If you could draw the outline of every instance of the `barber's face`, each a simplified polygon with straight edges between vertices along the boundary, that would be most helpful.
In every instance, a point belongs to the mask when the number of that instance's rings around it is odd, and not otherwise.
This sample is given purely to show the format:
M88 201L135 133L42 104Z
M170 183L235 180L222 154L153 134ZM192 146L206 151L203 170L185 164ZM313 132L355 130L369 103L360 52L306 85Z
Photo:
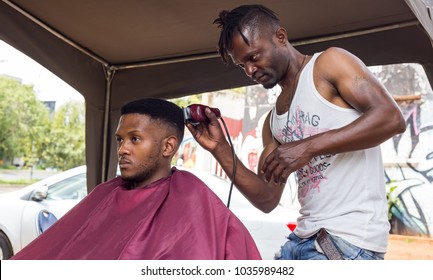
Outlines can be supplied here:
M285 58L281 57L282 53L277 44L272 39L267 36L258 37L258 35L252 36L253 32L244 29L244 34L248 39L250 43L249 45L245 43L240 33L236 33L233 38L233 48L230 54L234 63L244 69L246 75L258 83L263 85L266 88L272 88L283 79L287 66L284 65Z
M137 187L154 181L158 175L160 169L162 157L161 144L164 137L162 134L164 130L159 127L156 123L152 123L147 115L137 114L126 114L121 117L118 126L116 133L116 137L118 149L118 157L121 176L124 180L133 181Z

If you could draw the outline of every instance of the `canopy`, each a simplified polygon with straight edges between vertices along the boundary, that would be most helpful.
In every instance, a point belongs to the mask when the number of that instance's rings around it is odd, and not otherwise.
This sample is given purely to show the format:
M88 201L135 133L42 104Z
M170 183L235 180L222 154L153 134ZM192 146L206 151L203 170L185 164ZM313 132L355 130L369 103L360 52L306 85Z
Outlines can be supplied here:
M120 107L126 102L143 97L172 98L187 95L252 84L240 68L222 63L216 52L219 30L212 23L222 9L230 9L249 2L238 0L91 0L46 0L42 1L20 0L1 0L0 5L0 38L36 61L68 83L84 96L86 104L86 158L88 169L88 189L92 189L96 184L114 176L117 163L116 149L113 134L117 125ZM431 81L433 76L433 55L431 39L423 26L432 24L429 4L432 0L267 0L253 2L264 4L278 13L293 45L305 54L311 54L331 46L338 46L346 49L358 56L368 65L413 62L423 64ZM421 11L414 14L413 7ZM422 15L422 21L415 15ZM406 2L416 3L410 6Z

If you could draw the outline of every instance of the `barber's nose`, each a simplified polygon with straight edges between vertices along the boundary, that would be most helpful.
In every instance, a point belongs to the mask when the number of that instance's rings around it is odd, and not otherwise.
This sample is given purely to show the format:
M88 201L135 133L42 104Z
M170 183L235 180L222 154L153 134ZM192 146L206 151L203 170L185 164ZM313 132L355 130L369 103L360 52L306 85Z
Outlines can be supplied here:
M244 70L247 76L252 77L255 72L257 71L257 67L252 63L249 63L249 62L245 64L245 68Z

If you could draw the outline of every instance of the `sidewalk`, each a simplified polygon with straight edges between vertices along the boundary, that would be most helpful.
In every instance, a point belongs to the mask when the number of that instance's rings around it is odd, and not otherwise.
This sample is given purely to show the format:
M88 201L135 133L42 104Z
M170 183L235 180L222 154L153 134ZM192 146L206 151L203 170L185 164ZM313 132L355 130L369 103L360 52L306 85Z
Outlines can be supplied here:
M49 170L51 171L45 170L33 170L33 171L29 169L0 169L0 179L5 180L21 180L19 179L28 180L33 179L40 180L51 176L60 172L61 171Z

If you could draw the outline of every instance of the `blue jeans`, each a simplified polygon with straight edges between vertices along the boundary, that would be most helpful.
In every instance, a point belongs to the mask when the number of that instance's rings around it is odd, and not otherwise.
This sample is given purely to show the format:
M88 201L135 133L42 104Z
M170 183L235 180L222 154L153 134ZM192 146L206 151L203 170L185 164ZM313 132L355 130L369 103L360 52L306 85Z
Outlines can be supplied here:
M293 233L288 236L288 241L281 247L280 254L275 256L275 260L327 260L327 257L316 249L317 243L315 244L316 237L315 235L309 238L301 239ZM357 247L337 236L330 235L335 244L342 254L344 259L349 260L384 260L384 253L379 253L367 250Z

